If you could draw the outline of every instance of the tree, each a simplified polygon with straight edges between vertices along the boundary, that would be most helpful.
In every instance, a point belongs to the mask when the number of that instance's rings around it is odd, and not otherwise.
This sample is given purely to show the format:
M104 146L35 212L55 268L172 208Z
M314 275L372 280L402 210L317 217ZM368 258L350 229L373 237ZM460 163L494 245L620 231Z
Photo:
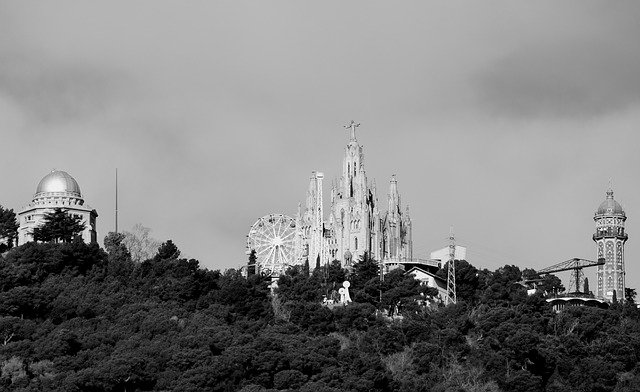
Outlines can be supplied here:
M542 277L542 281L538 284L538 288L549 295L553 295L564 292L565 288L560 278L553 274L546 274Z
M379 266L375 259L371 256L369 252L365 252L360 258L358 262L353 265L353 271L349 278L352 284L356 286L362 286L373 278L379 277Z
M17 233L19 225L16 219L16 215L12 209L6 209L0 205L0 252L3 248L8 249L12 248L17 238Z
M637 294L635 289L631 288L625 288L625 298L626 302L630 304L634 304L635 303L635 299Z
M156 253L160 245L159 241L151 237L150 236L151 229L137 222L132 228L131 232L125 231L124 233L125 237L123 243L130 252L132 260L137 263L152 258Z
M172 240L168 240L161 244L155 256L154 255L154 260L163 260L178 259L180 255L180 251L179 250Z
M36 227L33 232L33 237L35 241L44 242L52 242L57 243L62 242L69 243L81 233L85 229L85 225L80 216L70 214L61 208L56 208L51 212L49 212L44 215L43 223L40 227Z
M111 276L114 276L124 280L128 279L133 269L134 265L131 259L131 254L123 242L125 238L125 234L121 233L110 232L104 239L104 246L108 256L108 271Z
M455 269L456 295L458 301L465 301L471 303L475 303L479 301L479 287L480 283L479 278L479 274L477 268L472 265L465 260L454 260ZM435 274L446 281L447 279L449 262L446 262Z
M256 272L256 268L257 258L255 249L251 249L249 256L249 258L247 268L247 274L250 275L254 275Z
M106 251L111 259L115 259L119 260L126 259L130 259L131 256L127 248L124 244L125 236L126 235L122 233L110 232L104 237L104 246Z
M307 278L310 274L310 267L308 257L307 258L306 256L305 261L303 268L303 274L307 276ZM253 251L254 253L256 252L254 251ZM255 255L254 256L255 258Z

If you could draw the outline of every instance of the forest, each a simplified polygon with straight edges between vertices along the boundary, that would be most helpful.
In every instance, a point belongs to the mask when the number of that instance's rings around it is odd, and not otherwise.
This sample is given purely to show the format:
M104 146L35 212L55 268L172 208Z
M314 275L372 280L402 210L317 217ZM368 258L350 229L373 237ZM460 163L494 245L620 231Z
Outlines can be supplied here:
M632 298L622 299L607 309L576 307L555 313L546 302L542 289L530 296L518 281L536 272L508 264L494 271L480 270L464 260L456 261L457 303L446 306L436 299L437 292L398 270L387 274L381 283L376 261L364 256L348 271L336 263L310 271L308 265L291 268L278 282L272 296L269 277L252 274L246 277L237 270L213 271L201 268L197 260L181 258L179 250L171 240L162 243L154 256L138 263L132 259L121 234L111 233L105 238L105 248L79 241L32 242L7 250L0 260L0 391L245 391L479 391L640 391L640 314ZM346 281L350 280L352 304L330 307L322 305L322 297ZM387 317L397 309L400 317ZM558 285L552 278L543 284Z

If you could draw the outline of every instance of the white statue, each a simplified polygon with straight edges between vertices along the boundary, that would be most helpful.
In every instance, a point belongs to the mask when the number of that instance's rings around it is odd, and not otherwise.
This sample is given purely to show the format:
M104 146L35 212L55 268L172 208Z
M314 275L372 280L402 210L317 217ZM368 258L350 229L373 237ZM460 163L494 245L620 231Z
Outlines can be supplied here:
M343 286L339 291L341 297L340 300L341 303L346 305L348 303L352 302L349 292L348 288L350 287L350 282L348 281L343 281Z

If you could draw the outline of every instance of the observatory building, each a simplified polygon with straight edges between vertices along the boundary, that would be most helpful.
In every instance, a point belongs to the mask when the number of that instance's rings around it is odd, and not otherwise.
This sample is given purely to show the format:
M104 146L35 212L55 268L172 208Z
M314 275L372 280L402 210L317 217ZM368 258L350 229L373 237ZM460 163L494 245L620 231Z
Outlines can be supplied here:
M611 302L615 293L618 300L623 300L625 293L625 279L624 246L628 238L624 227L626 219L626 215L620 204L614 200L613 194L613 190L609 189L606 193L606 198L600 205L595 213L594 220L596 224L596 231L592 238L596 242L597 250L597 259L605 259L605 265L598 265L597 276L597 297L605 300Z
M40 181L32 200L18 215L19 224L18 235L18 245L33 241L33 229L42 225L45 214L51 212L56 208L62 208L69 214L81 217L85 227L81 235L82 239L87 243L97 243L96 220L98 215L96 210L85 204L78 184L74 178L64 171L53 170Z

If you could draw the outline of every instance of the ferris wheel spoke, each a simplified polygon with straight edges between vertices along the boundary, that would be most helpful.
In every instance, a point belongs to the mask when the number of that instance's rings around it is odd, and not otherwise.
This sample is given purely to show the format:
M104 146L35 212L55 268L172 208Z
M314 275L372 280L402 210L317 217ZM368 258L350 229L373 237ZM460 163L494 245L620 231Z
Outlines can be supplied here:
M269 253L266 258L266 264L271 268L273 268L274 262L273 264L274 248L270 248L269 251L270 249Z
M265 247L260 250L260 251L255 254L258 256L259 256L270 250L270 247Z
M284 240L291 238L293 238L295 235L295 231L291 231L288 233L284 232L282 236L280 237Z
M280 256L280 261L281 259L283 263L287 261L288 259L285 255L283 249L283 247L279 247L278 252L279 250Z

